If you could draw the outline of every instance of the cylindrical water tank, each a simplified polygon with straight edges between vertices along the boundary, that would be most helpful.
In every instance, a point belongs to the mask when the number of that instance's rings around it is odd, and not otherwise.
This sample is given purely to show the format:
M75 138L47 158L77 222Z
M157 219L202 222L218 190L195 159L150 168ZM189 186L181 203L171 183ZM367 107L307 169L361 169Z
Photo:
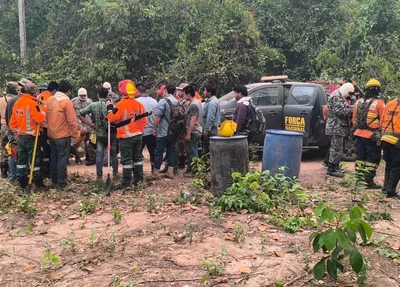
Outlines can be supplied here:
M278 173L278 168L283 166L286 167L284 171L284 175L290 177L299 177L302 151L303 133L281 130L267 130L264 144L262 162L262 171L269 170L273 174Z
M210 138L210 162L211 184L211 190L214 196L218 196L226 190L232 183L232 179L231 174L234 172L239 172L246 174L249 169L249 158L247 136L240 136L226 137L214 136Z

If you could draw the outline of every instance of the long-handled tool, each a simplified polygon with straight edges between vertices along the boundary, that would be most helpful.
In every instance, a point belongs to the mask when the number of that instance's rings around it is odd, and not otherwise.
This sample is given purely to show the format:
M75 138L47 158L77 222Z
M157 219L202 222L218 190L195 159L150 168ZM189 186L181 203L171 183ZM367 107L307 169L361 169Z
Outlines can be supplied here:
M104 188L104 194L107 196L109 196L111 192L112 188L112 183L110 173L110 154L111 146L110 142L111 142L110 138L111 134L110 129L111 131L111 125L109 121L108 122L108 128L107 126L108 131L108 135L107 154L107 167L108 171L107 178Z
M37 125L36 133L35 137L34 146L31 163L30 168L30 172L28 184L27 189L27 193L30 194L31 192L33 177L34 170L35 166L34 167L36 155L37 150L38 140L40 129L40 125Z

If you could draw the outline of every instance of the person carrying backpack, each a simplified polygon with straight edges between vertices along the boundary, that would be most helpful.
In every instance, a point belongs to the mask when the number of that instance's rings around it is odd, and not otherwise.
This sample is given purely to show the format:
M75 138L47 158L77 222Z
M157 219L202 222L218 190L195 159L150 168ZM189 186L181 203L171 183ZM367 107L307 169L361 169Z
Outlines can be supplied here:
M365 181L368 189L379 189L383 187L375 183L374 178L381 159L380 130L380 122L382 118L385 104L382 100L378 99L381 85L380 82L375 79L371 79L366 83L365 90L365 98L360 99L355 103L353 115L353 126L357 128L354 134L356 137L357 155L355 168L356 172L356 176Z
M236 134L241 135L247 135L249 143L253 135L248 131L247 127L250 115L250 103L251 99L248 96L248 92L247 87L243 85L238 86L234 87L235 99L238 100L234 111L233 120L237 125Z
M174 95L176 88L174 85L164 85L156 92L163 97L159 102L155 112L155 117L153 127L153 134L156 138L156 143L154 164L154 168L152 172L152 178L156 179L160 173L160 169L163 159L163 154L166 149L168 167L166 175L169 179L174 177L173 169L177 164L177 158L176 143L178 135L182 129L186 129L185 117L178 101L173 95Z

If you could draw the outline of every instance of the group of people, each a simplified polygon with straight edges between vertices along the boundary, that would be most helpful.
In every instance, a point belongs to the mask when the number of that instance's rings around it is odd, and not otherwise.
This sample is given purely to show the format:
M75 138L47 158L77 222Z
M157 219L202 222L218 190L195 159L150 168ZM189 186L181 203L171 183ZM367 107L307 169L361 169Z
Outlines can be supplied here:
M118 162L117 153L121 153L122 177L122 187L137 186L143 182L143 149L147 146L152 167L151 178L156 179L163 173L170 178L174 177L174 168L186 168L185 174L192 177L194 173L193 158L198 156L200 146L206 154L209 149L209 137L218 135L217 129L221 121L221 115L215 87L207 85L202 92L207 102L203 103L196 86L187 84L161 86L157 93L161 98L158 102L147 94L144 84L135 84L130 80L124 80L118 83L119 93L122 97L112 91L111 85L106 82L97 92L97 101L93 101L88 97L86 89L80 87L76 97L71 99L72 85L67 81L44 83L38 87L32 79L23 78L20 82L8 82L5 96L0 99L1 138L2 153L0 166L3 178L8 177L11 182L17 180L22 188L28 187L28 171L33 168L33 182L37 188L45 188L44 178L49 177L53 185L63 189L68 185L67 170L70 154L74 154L77 165L82 163L78 148L80 142L85 143L86 165L96 164L96 176L100 181L103 177L103 167L106 149L110 149L111 165L115 176L118 172ZM34 153L36 136L38 137L37 152L32 167L31 162ZM165 159L166 168L160 169Z
M358 178L365 182L368 188L375 189L381 189L386 196L400 198L400 195L396 189L400 179L400 111L399 106L400 102L397 98L386 103L382 100L378 98L380 94L381 85L379 81L375 79L370 79L365 86L365 94L353 104L347 100L355 94L355 89L353 83L345 83L338 89L329 95L327 106L328 110L326 128L326 134L331 137L327 174L331 176L342 177L343 174L339 166L343 152L344 138L348 136L349 126L351 122L355 130L354 135L356 139L356 148L357 156L356 160L355 173ZM383 149L383 157L386 163L384 181L383 187L373 181L382 156Z

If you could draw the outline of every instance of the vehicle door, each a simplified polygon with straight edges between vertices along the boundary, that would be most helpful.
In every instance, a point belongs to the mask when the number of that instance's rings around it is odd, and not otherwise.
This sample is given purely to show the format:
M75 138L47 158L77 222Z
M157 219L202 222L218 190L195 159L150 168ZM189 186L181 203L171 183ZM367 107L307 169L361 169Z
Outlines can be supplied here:
M249 94L252 100L254 105L258 107L263 113L266 120L267 129L283 129L283 122L282 97L278 95L282 95L282 87L278 85L268 85L266 88L266 86L252 90ZM253 136L252 142L262 145L264 142L265 132L261 133L263 134Z
M299 85L294 84L291 88L283 109L284 123L284 129L290 131L303 132L303 145L307 146L309 142L309 137L311 133L311 122L313 117L314 111L314 107L317 96L319 86L310 84L310 85L303 84Z

